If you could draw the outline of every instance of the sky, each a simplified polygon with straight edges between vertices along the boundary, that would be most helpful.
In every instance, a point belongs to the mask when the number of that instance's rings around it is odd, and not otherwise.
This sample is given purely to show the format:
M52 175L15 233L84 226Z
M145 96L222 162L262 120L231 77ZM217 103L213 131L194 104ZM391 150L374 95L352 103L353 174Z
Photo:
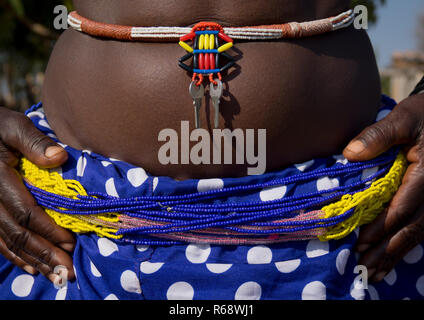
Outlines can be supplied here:
M385 6L379 7L378 14L379 18L377 24L370 26L368 32L376 52L378 63L380 68L384 68L390 65L391 58L393 51L399 51L416 50L417 46L417 41L416 30L418 23L418 18L420 14L424 14L424 0L387 0Z

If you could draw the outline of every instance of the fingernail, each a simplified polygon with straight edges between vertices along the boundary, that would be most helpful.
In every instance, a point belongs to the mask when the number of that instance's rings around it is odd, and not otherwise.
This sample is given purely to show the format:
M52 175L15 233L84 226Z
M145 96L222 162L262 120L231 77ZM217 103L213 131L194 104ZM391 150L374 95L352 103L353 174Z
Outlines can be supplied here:
M28 273L32 275L36 275L37 274L37 270L31 266L27 265L22 268Z
M364 252L370 248L370 245L368 244L361 244L363 245L359 245L357 248L357 252L361 252L360 253Z
M346 149L351 152L354 153L358 154L364 151L365 149L366 148L364 143L359 140L357 140L348 145Z
M58 275L53 273L49 274L47 277L52 283L56 284L60 283L61 279L62 278Z
M48 158L52 158L59 154L59 153L63 152L63 149L60 147L54 146L50 146L52 147L48 147L45 152L45 156Z
M75 245L71 243L62 243L58 245L60 246L58 247L60 247L66 251L71 252L75 249Z
M383 280L387 273L388 272L383 271L378 273L377 274L374 278L376 282L379 282Z

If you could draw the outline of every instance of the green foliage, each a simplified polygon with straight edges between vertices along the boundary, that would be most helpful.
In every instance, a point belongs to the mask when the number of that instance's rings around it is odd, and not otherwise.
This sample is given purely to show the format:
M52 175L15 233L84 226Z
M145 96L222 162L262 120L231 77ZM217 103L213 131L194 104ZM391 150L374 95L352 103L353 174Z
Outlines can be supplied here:
M386 76L381 78L381 83L382 93L386 95L391 95L391 81L390 77Z
M10 7L11 7L18 17L22 17L25 16L25 9L22 1L20 0L8 0L9 2Z
M0 0L0 105L17 110L23 110L40 99L40 94L42 82L42 73L46 67L47 61L59 32L53 29L54 9L56 5L66 5L68 9L72 9L72 0Z
M71 0L47 0L40 1L28 0L0 0L0 21L2 22L0 26L0 53L3 58L0 62L5 59L18 59L28 66L35 65L45 65L54 43L54 37L58 31L53 30L53 10L55 6L63 4L71 7ZM36 33L32 28L39 30L45 30L44 35L42 32Z

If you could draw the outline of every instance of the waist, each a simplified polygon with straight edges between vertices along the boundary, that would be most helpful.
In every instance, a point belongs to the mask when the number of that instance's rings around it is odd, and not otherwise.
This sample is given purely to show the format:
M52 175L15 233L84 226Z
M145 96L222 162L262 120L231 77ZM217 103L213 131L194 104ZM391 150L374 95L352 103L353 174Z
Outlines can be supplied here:
M194 177L203 178L218 176L241 176L246 174L246 165L189 165L183 164L163 166L158 160L158 152L162 145L158 140L159 133L167 128L180 132L181 120L193 121L192 101L188 93L189 76L179 69L176 62L182 54L181 48L174 44L130 43L100 40L69 30L59 40L48 67L43 95L44 106L51 125L62 142L79 149L87 149L140 166L157 175L166 175L181 179ZM237 66L226 75L224 97L221 105L220 129L267 129L267 170L274 170L289 164L303 161L315 157L339 153L345 144L364 127L373 122L379 105L379 79L370 44L365 33L351 29L313 38L285 41L237 43L232 55L238 57ZM213 107L207 104L201 112L203 128L213 129Z
M357 227L374 219L397 190L406 166L405 158L396 148L371 161L360 163L350 163L341 156L311 160L306 163L290 166L281 171L251 177L177 181L167 177L155 177L130 164L87 151L80 151L66 146L70 158L60 170L42 170L23 158L21 171L28 187L38 202L59 225L77 232L95 232L100 235L142 244L153 243L169 244L178 241L230 244L253 243L270 243L318 237L322 240L338 239L347 235ZM47 119L39 105L31 109L27 114L41 131L54 137L54 132L49 128ZM379 118L388 113L395 104L391 99L383 98Z
M292 21L306 21L334 16L348 9L350 4L350 0L329 0L323 1L309 0L305 1L277 0L260 1L242 0L207 0L200 2L195 0L177 1L163 1L159 2L144 0L122 0L118 2L111 0L94 0L90 1L74 0L75 9L84 16L93 20L113 24L147 26L188 26L204 20L215 21L226 26L234 26L282 23Z

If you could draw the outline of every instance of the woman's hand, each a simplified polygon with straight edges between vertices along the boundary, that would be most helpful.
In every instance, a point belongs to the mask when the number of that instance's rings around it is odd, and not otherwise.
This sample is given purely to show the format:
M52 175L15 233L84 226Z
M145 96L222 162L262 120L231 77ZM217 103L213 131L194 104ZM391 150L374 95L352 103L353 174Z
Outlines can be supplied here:
M410 164L404 177L401 186L388 207L374 222L361 229L357 245L357 251L362 253L358 264L364 265L368 268L369 278L373 281L381 281L408 252L424 240L424 98L424 94L419 94L408 98L401 102L386 118L362 131L344 150L344 156L351 161L363 161L372 159L395 145L405 145L405 153Z
M23 184L22 179L14 168L18 165L20 155L22 154L34 163L43 168L53 168L59 166L65 162L68 156L65 150L59 146L48 137L41 133L25 115L0 107L0 253L11 262L31 274L35 274L39 271L53 282L59 280L54 271L57 266L65 266L68 270L68 280L72 279L74 275L72 260L67 252L74 250L75 240L70 232L56 225L52 219L37 205L35 200Z

